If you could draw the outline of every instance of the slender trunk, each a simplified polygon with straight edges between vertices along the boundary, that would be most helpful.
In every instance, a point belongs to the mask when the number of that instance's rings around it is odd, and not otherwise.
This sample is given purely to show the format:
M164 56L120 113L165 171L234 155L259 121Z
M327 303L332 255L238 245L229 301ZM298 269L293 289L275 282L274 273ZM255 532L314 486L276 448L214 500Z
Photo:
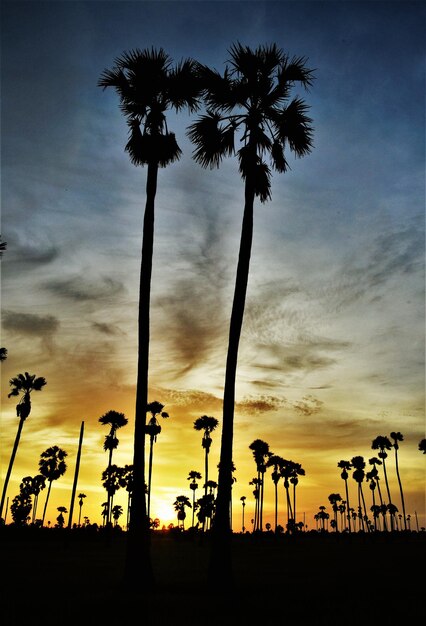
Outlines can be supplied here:
M48 491L47 494L44 506L42 520L42 528L44 525L45 518L48 502L50 495L51 488L52 484L52 481L49 481Z
M405 508L405 504L403 492L401 479L400 477L399 468L398 457L397 448L395 448L395 460L397 477L400 491L402 508L403 514L404 525L404 529L407 530L407 525Z
M154 439L151 435L150 440L150 444L149 463L148 486L148 492L147 515L147 519L149 525L150 517L150 512L151 490L152 470L153 448Z
M348 483L346 478L345 481L346 499L347 505L347 509L348 513L347 518L348 522L348 526L349 534L351 531L351 524L350 507L349 498Z
M84 429L84 421L82 421L80 431L78 450L76 464L74 479L71 499L69 516L68 525L68 529L71 529L73 513L75 498L78 479L79 470L82 445ZM81 512L81 506L80 509Z
M223 589L230 589L233 583L233 577L231 553L231 535L229 515L229 505L231 498L232 485L234 412L235 404L235 386L239 344L243 321L248 280L253 234L253 210L255 193L249 175L245 185L245 203L236 278L230 325L226 366L223 405L223 417L216 512L212 531L212 542L209 563L209 581L216 586L219 581Z
M275 533L277 533L278 519L278 482L276 481L274 481L275 495Z
M21 418L19 422L18 428L8 468L6 475L1 499L0 508L0 519L2 515L5 498L10 477L16 454L18 448L22 430L25 419Z
M134 480L131 509L124 570L124 579L127 584L133 586L138 590L154 587L154 575L152 566L149 528L147 523L145 491L145 441L146 415L148 400L148 379L150 320L150 299L154 230L154 207L157 184L158 164L150 163L148 167L146 189L146 202L144 218L139 298L138 351L134 439L134 453L133 462Z
M392 503L387 474L385 459L383 457L383 466L385 481L386 488L390 506L391 504L390 515L390 519L391 531L395 530L394 529L395 521L394 514L392 510Z

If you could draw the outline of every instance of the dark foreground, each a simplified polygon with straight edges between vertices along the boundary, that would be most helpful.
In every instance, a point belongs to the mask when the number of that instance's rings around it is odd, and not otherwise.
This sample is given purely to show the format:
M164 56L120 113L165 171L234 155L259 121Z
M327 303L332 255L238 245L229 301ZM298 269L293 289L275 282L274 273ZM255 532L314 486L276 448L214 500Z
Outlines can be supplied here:
M0 529L1 600L0 617L1 626L120 626L141 625L230 626L273 625L326 626L403 625L422 623L426 614L425 555L426 533L403 533L368 535L351 535L306 533L291 537L264 534L260 537L235 535L233 539L233 565L236 584L230 596L224 596L206 582L209 547L208 536L202 538L154 533L151 550L157 585L156 592L132 594L121 583L126 542L125 533L115 534L108 543L102 532L91 534L79 531L4 528Z

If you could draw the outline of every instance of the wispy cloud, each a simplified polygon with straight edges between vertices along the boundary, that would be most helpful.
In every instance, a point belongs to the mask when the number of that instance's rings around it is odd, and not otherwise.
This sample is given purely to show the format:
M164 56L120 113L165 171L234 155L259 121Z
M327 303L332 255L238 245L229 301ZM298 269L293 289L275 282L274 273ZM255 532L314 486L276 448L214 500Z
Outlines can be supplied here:
M43 287L53 294L58 296L79 302L86 301L92 301L104 298L109 298L117 296L124 292L124 285L119 281L109 277L101 277L98 279L91 279L78 276L74 276L69 278L45 281Z

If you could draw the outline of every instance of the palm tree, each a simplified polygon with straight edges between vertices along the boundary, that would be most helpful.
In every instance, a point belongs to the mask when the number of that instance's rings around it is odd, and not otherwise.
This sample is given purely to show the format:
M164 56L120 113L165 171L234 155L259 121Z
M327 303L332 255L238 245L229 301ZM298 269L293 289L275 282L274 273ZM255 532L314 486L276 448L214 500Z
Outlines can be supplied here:
M31 523L34 524L36 519L36 515L38 503L38 499L40 491L44 489L46 480L44 476L40 475L37 475L33 477L30 476L23 478L20 488L22 492L24 489L30 496L33 495L34 499Z
M123 426L127 425L128 421L124 414L125 413L118 412L114 410L110 410L99 418L99 422L104 425L110 425L110 430L107 436L106 434L103 449L109 452L107 469L111 468L112 462L113 451L118 447L119 441L116 435L117 430ZM111 505L112 507L110 496L108 496L109 505L108 506L107 523L111 521Z
M174 508L176 512L177 510L178 525L180 521L182 530L184 530L184 521L186 517L185 507L192 508L192 506L188 497L183 495L177 497L174 503Z
M347 518L348 524L348 528L349 534L351 531L351 524L350 505L349 501L348 482L348 478L349 474L348 473L352 466L350 462L345 460L341 460L337 463L337 467L342 468L341 477L345 481L346 503L348 513Z
M44 377L36 377L36 375L31 375L27 372L20 374L8 381L12 388L8 396L21 396L16 407L16 412L19 419L18 431L17 432L3 488L0 506L0 520L2 515L4 503L8 485L20 439L22 430L24 423L31 411L31 392L40 390L46 385L46 381Z
M122 474L120 478L120 487L123 487L128 493L127 504L126 528L129 528L130 513L131 507L131 502L133 490L133 465L126 464L123 469ZM145 493L147 493L147 487L145 484Z
M264 475L266 471L267 461L272 454L269 450L269 444L261 439L255 439L249 446L253 453L253 457L256 464L259 488L259 497L258 524L255 530L263 531L263 511L264 489Z
M1 347L0 350L0 361L3 362L7 357L7 352L8 352L6 348L5 347Z
M284 459L277 455L271 455L267 461L267 466L273 468L271 476L272 480L274 484L275 498L275 532L277 532L278 522L278 484L281 477L281 469L283 465Z
M114 505L112 508L112 514L114 521L114 526L117 526L118 521L121 516L123 513L123 509L121 505Z
M384 436L377 436L373 441L371 446L373 450L379 450L378 456L382 461L384 475L386 488L389 501L387 509L390 513L391 530L394 530L395 521L394 516L391 511L393 511L393 503L392 503L388 479L387 473L386 462L387 454L386 450L389 450L393 447L388 437Z
M299 463L293 461L291 471L290 482L293 486L293 512L295 528L297 528L297 524L296 520L297 516L296 511L296 488L299 481L298 476L305 476L305 471Z
M126 148L132 163L137 166L147 165L146 198L143 227L139 295L138 346L133 463L134 469L133 502L129 527L124 575L129 584L153 587L154 580L150 550L149 520L146 512L145 487L145 439L146 409L148 402L148 381L150 322L150 299L154 233L154 211L157 186L158 170L179 159L181 152L173 133L168 130L165 112L171 108L177 111L187 108L192 111L198 107L199 86L195 76L195 63L188 58L172 68L172 60L161 47L158 51L153 48L142 50L136 49L124 53L116 60L113 69L105 69L98 82L100 88L114 87L120 99L120 107L128 122L130 135Z
M424 438L419 442L418 447L418 449L425 454L426 454L426 439Z
M78 496L79 504L79 511L78 524L78 528L80 528L81 517L83 502L83 500L87 497L86 494L82 493L81 492Z
M335 531L338 532L338 521L337 514L339 509L338 506L338 502L342 502L342 498L340 494L333 493L328 496L328 499L331 505L332 505L332 509L334 513L334 523Z
M390 437L393 441L393 445L395 452L395 463L397 476L400 492L401 498L402 512L404 524L404 529L407 530L406 512L405 507L405 503L402 485L399 469L398 454L399 445L398 442L402 442L404 440L403 435L399 432L391 432Z
M362 483L365 477L365 462L363 456L354 456L351 460L352 467L354 468L353 477L358 485L358 495L359 513L361 525L364 531L364 522L366 522L368 530L370 530L368 523L368 519L366 505L362 487Z
M195 430L199 431L203 430L204 431L202 439L202 446L205 452L205 495L207 495L208 469L208 461L210 449L212 442L211 434L218 426L219 422L216 418L211 416L203 415L195 420L193 425Z
M296 82L308 87L312 82L312 71L307 69L303 58L291 59L274 44L270 46L260 46L254 50L237 43L230 48L230 62L223 75L202 65L199 71L208 112L189 127L188 133L195 146L194 159L204 167L218 167L225 156L237 154L240 173L244 181L245 202L234 295L230 322L223 405L223 422L220 459L219 485L209 572L211 580L220 580L224 588L232 583L229 507L232 488L233 436L237 358L245 306L253 233L253 209L256 196L264 203L271 195L271 172L264 157L269 155L273 168L282 173L289 168L283 152L285 144L298 158L308 154L312 146L310 119L306 115L307 107L299 97L288 102L291 89ZM241 130L242 148L235 150L234 137Z
M292 509L291 499L289 493L290 483L290 479L293 474L293 461L289 460L283 459L280 469L280 473L283 479L286 494L287 512L287 528L292 527L294 522L294 513Z
M39 468L40 474L46 478L48 482L48 490L44 507L41 526L44 526L44 522L49 498L53 481L58 479L65 473L67 466L64 459L66 458L67 452L55 445L48 448L45 451L41 453L41 457L39 463Z
M59 516L55 519L57 519L58 524L57 524L59 528L63 528L65 520L64 521L64 516L63 514L68 512L66 507L62 506L56 508L59 512Z
M378 492L380 503L379 511L381 512L383 519L383 530L387 531L387 525L386 518L387 508L383 501L380 485L380 478L379 473L377 467L378 465L382 465L382 461L378 457L373 457L369 459L369 464L373 466L373 469L369 473L374 480ZM374 490L373 493L374 496Z
M145 432L149 435L150 439L149 464L148 494L147 511L148 519L150 516L150 503L151 495L152 473L153 449L153 445L157 440L157 436L161 431L161 427L157 419L157 415L161 415L162 418L168 418L169 416L167 412L162 412L164 405L157 401L153 401L147 405L147 412L151 412L151 418L145 428Z
M199 481L202 477L201 473L197 471L193 470L191 470L188 475L187 480L190 480L190 490L191 488L193 494L192 499L192 527L194 527L194 519L196 506L195 503L195 492L198 487L197 479Z
M245 526L244 517L246 502L245 504L246 496L242 496L241 495L240 500L242 504L242 533L246 532L245 531Z
M124 468L118 467L115 463L107 467L102 473L101 477L103 486L106 490L108 497L108 508L106 518L106 523L109 524L111 523L111 516L114 497L116 493L122 484L122 477L125 472Z

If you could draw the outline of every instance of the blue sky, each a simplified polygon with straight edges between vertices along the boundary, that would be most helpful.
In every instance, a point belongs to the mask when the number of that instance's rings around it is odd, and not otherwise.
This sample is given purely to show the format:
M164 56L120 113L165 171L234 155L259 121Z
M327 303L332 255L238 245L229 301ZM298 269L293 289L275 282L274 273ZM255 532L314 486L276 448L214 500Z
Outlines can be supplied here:
M232 42L253 46L274 42L291 56L305 56L316 77L310 92L296 92L308 102L315 130L313 154L297 161L290 158L291 172L273 177L271 202L256 206L253 250L237 382L236 444L238 488L244 489L255 467L248 446L255 437L269 441L272 451L306 464L310 504L338 487L329 484L338 459L369 453L371 439L396 429L405 435L407 473L412 483L412 502L421 508L424 475L417 443L424 436L425 340L424 254L425 190L425 8L423 2L162 2L36 2L1 2L2 169L1 232L9 247L2 260L2 343L10 353L2 368L2 390L17 372L27 370L46 377L49 383L37 399L37 416L27 422L27 454L17 458L18 472L36 473L29 459L49 436L72 450L81 419L86 419L93 474L105 463L98 417L111 408L125 412L132 423L136 360L137 301L145 170L132 166L124 150L128 132L114 92L97 87L99 76L123 51L161 45L175 61L190 56L223 71ZM171 457L179 468L185 460L180 451L181 429L189 424L188 446L199 454L198 434L191 432L191 421L204 413L220 416L228 326L242 215L243 188L234 158L225 160L219 170L205 171L191 159L192 148L185 134L190 116L170 114L168 120L184 153L180 161L160 172L157 201L152 301L151 398L162 401L176 418L164 426L164 465L159 470L159 488L168 489ZM17 423L11 399L2 405L6 450L13 440ZM128 463L132 436L130 424L117 453Z

